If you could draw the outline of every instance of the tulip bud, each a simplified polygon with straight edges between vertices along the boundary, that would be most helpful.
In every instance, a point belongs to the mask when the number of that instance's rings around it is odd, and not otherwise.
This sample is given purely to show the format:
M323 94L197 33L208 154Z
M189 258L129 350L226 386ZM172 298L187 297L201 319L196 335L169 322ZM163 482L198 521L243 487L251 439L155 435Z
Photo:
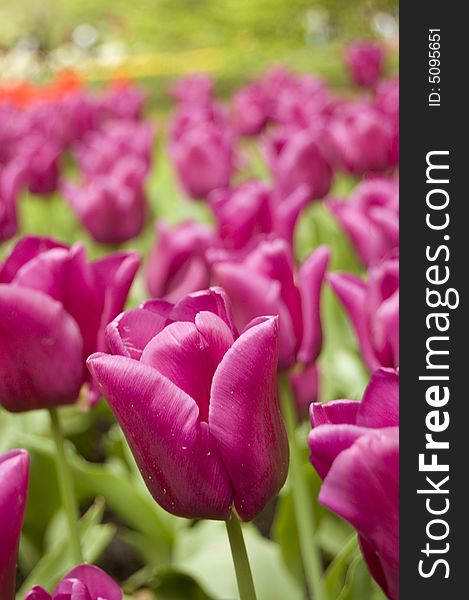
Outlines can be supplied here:
M361 402L349 400L337 400L325 404L313 403L310 410L312 430L309 436L310 460L324 482L318 498L322 504L349 522L357 530L362 553L372 575L391 600L397 600L399 595L399 378L396 371L381 368L373 375Z
M383 49L379 44L365 41L359 41L349 46L346 51L345 57L345 61L350 73L350 75L355 85L362 87L372 87L376 85L382 74L384 57Z
M146 272L146 282L148 290L153 297L163 298L173 303L187 294L208 287L210 280L210 272L205 253L215 242L215 236L209 227L200 223L188 221L172 228L163 221L159 220L156 225L157 242L150 254Z
M29 593L25 596L25 600L122 600L122 591L112 578L99 568L93 565L83 564L74 568L65 575L50 595L42 586L34 586Z
M28 490L29 468L29 456L25 450L12 450L0 456L0 530L1 534L0 553L0 599L5 600L13 600L15 596L16 566L20 536L23 522Z
M87 380L85 360L93 351L105 349L104 328L122 309L139 263L139 257L133 252L114 253L92 263L88 262L81 243L70 247L47 238L27 237L19 241L0 269L0 402L7 410L18 412L72 403L76 401L82 384ZM96 389L91 389L89 402L95 402L98 398Z
M344 273L330 273L328 280L333 290L343 305L351 320L360 346L361 353L366 364L371 372L380 367L399 367L399 258L388 258L370 269L367 283L355 275Z
M114 411L127 439L146 484L156 501L170 513L189 518L228 519L233 505L241 519L249 520L255 517L283 485L288 469L288 444L277 396L278 324L275 317L256 318L237 338L230 316L230 311L223 290L213 289L187 296L175 305L159 300L149 301L137 309L123 313L107 328L108 345L115 356L99 353L88 358L88 366Z

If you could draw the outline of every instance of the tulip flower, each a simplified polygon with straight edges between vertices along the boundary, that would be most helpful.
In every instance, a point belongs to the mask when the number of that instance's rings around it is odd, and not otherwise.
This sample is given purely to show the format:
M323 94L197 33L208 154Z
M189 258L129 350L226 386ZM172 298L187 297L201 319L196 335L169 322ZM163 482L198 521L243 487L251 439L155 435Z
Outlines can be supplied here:
M329 191L331 186L333 174L329 157L329 145L328 136L325 130L306 129L295 131L279 131L267 144L267 157L275 183L282 197L285 198L301 186L307 186L311 199L322 199Z
M60 148L54 140L50 140L40 135L30 135L21 142L16 149L16 155L15 159L27 170L27 182L29 190L32 194L36 194L41 195L50 194L56 191L59 177L59 170Z
M206 250L215 243L215 236L209 227L200 223L188 221L173 227L168 226L165 221L159 220L156 225L157 242L150 254L145 274L147 287L152 296L162 298L172 302L179 300L186 294L206 288L210 281L210 268L206 258Z
M93 565L87 564L83 564L74 568L65 575L50 595L42 586L35 585L25 597L25 600L122 600L122 591L112 578L99 568Z
M142 116L146 101L146 97L139 87L132 85L127 82L120 81L116 83L105 91L101 100L101 107L107 117L114 119L123 121L128 120L138 121Z
M211 121L202 121L186 128L180 136L170 141L169 152L183 189L190 197L196 199L205 198L213 189L228 187L234 168L234 142L231 130L226 127L221 127Z
M261 83L254 82L236 93L233 97L231 108L232 121L235 131L241 136L256 136L264 129L268 122L271 111L271 103L265 92L264 87Z
M106 326L122 309L139 263L139 257L133 252L115 253L91 263L87 260L83 246L79 244L70 247L48 238L26 237L18 242L0 269L0 403L9 411L18 412L74 403L77 399L82 384L90 378L86 376L85 360L93 351L105 349L104 330ZM90 389L90 403L98 399L96 388Z
M372 575L391 600L397 600L399 596L399 394L399 378L396 371L380 368L372 377L361 402L346 400L333 401L326 404L313 403L310 410L312 430L309 436L310 460L324 482L318 498L321 503L354 526L358 533L361 550Z
M367 282L356 276L345 273L330 273L329 282L333 290L343 305L350 318L359 342L361 353L366 364L371 372L380 367L399 367L399 262L398 258L388 258L370 269Z
M382 47L378 43L363 41L359 41L349 46L346 51L345 58L346 65L349 69L352 80L357 86L364 87L372 87L376 85L382 75L384 56Z
M369 266L384 258L391 251L398 247L399 241L399 189L397 180L380 177L364 180L355 188L350 199L346 201L331 199L328 203L329 208L350 239L364 265Z
M189 295L174 305L162 300L150 300L137 309L125 312L112 322L107 329L107 340L113 355L98 353L88 358L88 365L102 392L108 400L124 432L148 488L157 502L170 513L190 518L228 519L233 505L242 520L253 519L283 485L288 469L288 445L277 396L278 323L275 317L260 317L254 321L237 337L229 315L230 310L223 290L213 289Z
M235 250L244 248L259 235L275 233L292 244L295 226L302 209L309 203L310 198L307 186L301 186L284 199L279 198L275 190L264 182L252 180L230 189L218 190L209 195L209 202L218 223L218 235L225 248Z
M5 600L13 600L15 596L16 567L19 543L27 497L29 473L29 456L25 450L12 450L0 456L0 530L1 534L0 553L0 599Z
M330 126L330 134L342 167L353 175L363 175L367 173L379 173L396 166L396 133L393 120L385 115L372 104L361 102L351 103L339 109Z
M214 83L212 78L203 74L195 74L180 79L170 88L170 94L178 103L194 106L208 104L213 101L214 93Z
M96 241L105 244L118 244L138 236L144 226L147 209L147 204L144 188L145 164L139 159L132 157L119 160L108 174L96 175L80 186L69 183L62 184L62 191L77 216L82 224Z
M295 279L291 249L285 240L278 238L268 238L258 241L257 245L246 254L228 256L214 261L212 268L215 280L228 294L232 302L235 323L240 330L253 318L266 314L279 315L280 329L280 367L287 368L298 362L303 365L309 365L315 361L321 349L322 341L322 332L320 316L320 294L329 258L329 250L323 246L315 250L299 269L297 281Z

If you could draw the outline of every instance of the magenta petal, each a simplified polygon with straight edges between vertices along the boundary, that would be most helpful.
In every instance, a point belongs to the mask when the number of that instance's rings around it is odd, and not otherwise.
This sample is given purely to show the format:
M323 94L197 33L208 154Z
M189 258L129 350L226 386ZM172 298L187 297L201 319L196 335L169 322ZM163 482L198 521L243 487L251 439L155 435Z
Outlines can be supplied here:
M361 405L359 402L351 400L338 400L325 403L315 402L310 405L310 412L311 424L313 428L327 424L356 424L357 413Z
M357 335L362 355L370 371L374 371L381 366L371 345L365 308L365 304L367 295L367 288L365 283L358 277L348 274L335 272L329 275L328 280L333 290L343 305L351 320Z
M55 248L67 248L65 245L50 238L45 238L39 237L29 236L20 240L15 246L5 261L0 270L0 283L10 283L13 279L20 268L29 261L42 253Z
M298 415L302 418L308 415L308 410L311 404L312 403L316 403L318 397L319 379L319 370L316 363L311 364L300 368L290 373L290 378L293 388Z
M0 284L0 403L8 410L15 412L72 403L77 399L83 377L82 337L76 323L64 309L62 305L43 293L33 290L12 285Z
M25 450L12 450L0 456L0 530L1 534L0 553L0 598L7 600L14 599L15 593L16 567L19 543L27 497L29 473L29 456Z
M199 407L201 420L207 421L211 382L214 373L223 356L233 342L233 337L228 327L218 316L208 312L196 314L195 324L190 322L176 322L169 325L148 343L141 357L141 362L151 366L194 399Z
M37 586L35 585L25 597L24 600L52 600L52 596L43 588L41 586Z
M322 330L320 309L321 291L326 271L329 263L330 255L329 249L325 246L320 246L311 254L301 267L299 273L299 284L302 301L303 329L303 337L298 355L299 362L306 364L315 361L321 351L322 343Z
M64 293L64 285L69 259L69 249L55 248L39 254L23 265L18 269L12 281L13 284L43 292L56 300L62 302Z
M224 356L213 378L209 414L210 431L216 439L222 458L234 487L234 503L239 516L244 520L251 520L282 487L288 471L288 442L278 403L277 369L278 351L278 319L266 318L263 322L250 328L242 334Z
M294 240L294 234L297 221L301 212L307 205L312 197L308 185L302 185L294 190L292 193L279 203L276 212L276 229L279 235L286 239L291 246Z
M52 596L52 600L93 600L87 589L86 585L78 579L64 578L58 585L54 591ZM102 598L101 594L98 598Z
M373 375L365 391L362 402L359 405L356 421L356 425L372 428L382 428L395 426L399 426L399 376L397 372L390 369L378 369Z
M353 525L369 546L373 548L380 560L387 584L387 592L390 598L398 599L398 566L399 562L398 543L399 519L399 431L397 427L380 430L361 437L352 446L337 457L324 482L319 497L320 502Z
M310 460L320 477L324 479L328 473L332 465L341 452L348 448L358 439L369 431L364 427L346 424L339 424L327 425L327 424L316 428L311 431L308 438L308 442L310 450Z
M109 600L122 600L122 593L116 582L108 575L96 566L87 564L82 564L75 568L65 575L64 580L78 580L85 585L91 600L98 600L102 599ZM54 593L58 593L60 587L60 583Z
M163 329L166 324L166 318L153 311L142 308L137 308L122 313L109 324L106 330L106 340L112 354L127 356L136 360L140 360L141 355L148 342Z
M207 424L199 420L199 410L195 401L165 377L149 366L126 357L105 355L97 353L88 358L88 365L103 394L108 400L124 432L143 477L155 500L170 513L189 518L206 518L224 520L229 516L232 499L231 484Z

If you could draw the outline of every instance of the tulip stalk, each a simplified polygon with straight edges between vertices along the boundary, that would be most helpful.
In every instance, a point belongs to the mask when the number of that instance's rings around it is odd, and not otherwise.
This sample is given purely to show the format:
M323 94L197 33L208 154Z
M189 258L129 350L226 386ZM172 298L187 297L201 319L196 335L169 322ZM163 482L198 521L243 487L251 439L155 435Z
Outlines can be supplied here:
M313 510L313 500L309 497L307 484L302 466L301 453L298 443L296 433L297 418L293 392L287 371L279 375L281 404L290 445L290 468L293 500L300 548L308 589L315 600L328 600L322 574L321 558L315 535L315 518Z
M67 518L70 536L70 544L73 562L80 565L83 561L78 522L79 520L79 512L75 494L73 478L67 460L63 435L57 410L50 407L49 412L51 424L51 433L56 449L55 455L58 481L64 510Z
M240 522L236 516L232 514L230 519L226 520L226 526L231 550L235 569L240 600L256 600L256 595L251 570L244 540Z

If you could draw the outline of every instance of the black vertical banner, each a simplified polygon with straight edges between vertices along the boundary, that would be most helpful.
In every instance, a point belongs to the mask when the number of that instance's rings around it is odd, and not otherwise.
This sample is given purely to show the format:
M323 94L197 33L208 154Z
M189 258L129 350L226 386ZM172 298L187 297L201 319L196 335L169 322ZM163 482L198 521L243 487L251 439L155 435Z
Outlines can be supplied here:
M401 259L400 310L401 326L400 457L401 491L400 512L401 516L400 541L401 600L420 598L449 600L469 598L469 570L468 555L469 533L469 317L467 300L469 273L469 196L467 182L469 171L468 129L467 70L465 65L467 32L462 3L428 0L424 2L402 2L400 10L400 57L401 79L400 90L401 146L400 179Z

